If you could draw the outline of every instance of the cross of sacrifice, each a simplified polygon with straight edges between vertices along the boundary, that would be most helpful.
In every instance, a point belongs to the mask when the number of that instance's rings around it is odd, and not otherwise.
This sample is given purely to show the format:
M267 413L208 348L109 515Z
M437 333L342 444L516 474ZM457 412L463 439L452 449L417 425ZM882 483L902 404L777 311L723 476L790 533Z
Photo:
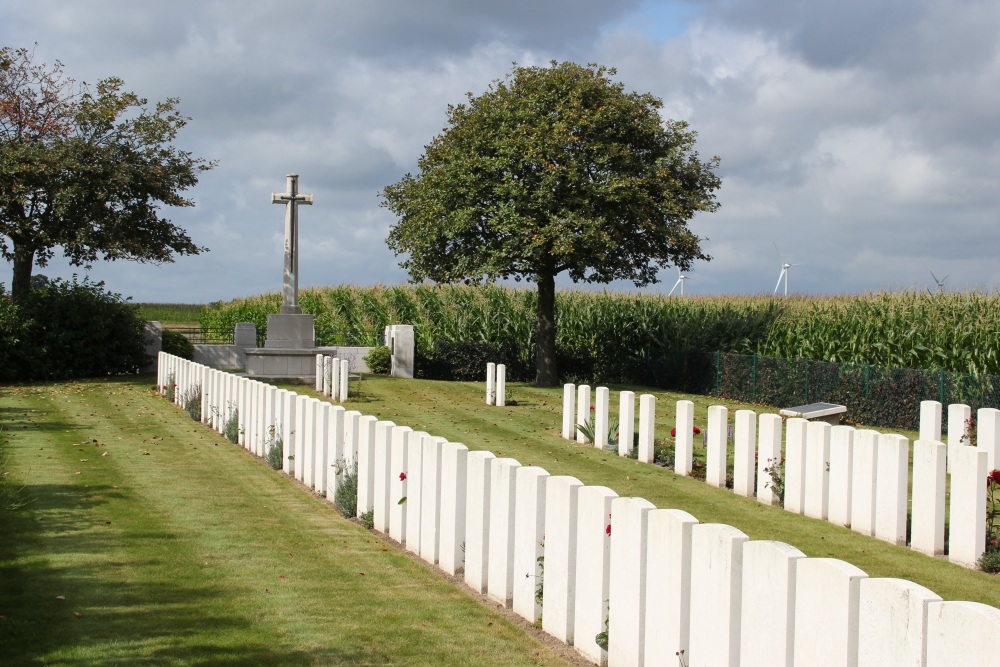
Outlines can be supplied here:
M272 204L285 204L284 264L283 283L283 302L281 308L281 314L297 314L301 312L298 301L298 205L313 205L313 194L298 194L298 174L287 174L286 193L272 193Z

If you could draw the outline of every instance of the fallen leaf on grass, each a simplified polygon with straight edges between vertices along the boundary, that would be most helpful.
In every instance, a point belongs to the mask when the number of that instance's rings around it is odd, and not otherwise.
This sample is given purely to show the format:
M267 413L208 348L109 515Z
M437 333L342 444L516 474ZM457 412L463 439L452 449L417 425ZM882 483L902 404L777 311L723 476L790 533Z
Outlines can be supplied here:
M108 456L109 452L106 451L102 453L102 456Z
M54 599L62 601L66 599L65 596L61 595L59 595Z
M81 612L77 612L75 611L73 612L74 616L78 618L83 617L83 615Z

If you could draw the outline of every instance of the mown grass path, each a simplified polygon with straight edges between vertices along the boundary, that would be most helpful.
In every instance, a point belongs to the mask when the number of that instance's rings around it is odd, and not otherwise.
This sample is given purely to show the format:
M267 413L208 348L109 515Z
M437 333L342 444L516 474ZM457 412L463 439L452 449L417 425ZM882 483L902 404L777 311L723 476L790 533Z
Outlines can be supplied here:
M685 509L701 521L733 525L755 540L776 540L793 545L811 557L834 557L853 563L872 576L906 578L932 590L947 600L969 600L1000 607L1000 576L993 576L856 533L842 526L785 511L669 471L561 438L562 388L543 389L523 384L508 385L508 395L517 401L517 406L493 407L485 405L485 384L366 377L361 386L361 395L348 407L440 436L519 461L523 465L541 466L552 474L572 475L586 484L607 486L622 496L644 497L658 507ZM628 386L635 391L657 395L657 435L668 433L673 425L675 401L684 398L695 402L695 423L704 427L708 405L723 404L732 412L752 406L710 397L685 395ZM617 413L617 387L612 387L612 413ZM913 432L895 431L913 439Z
M149 379L0 388L0 444L3 478L0 482L0 665L140 665L183 664L228 665L565 665L554 652L363 528L340 517L329 505L222 439L152 393Z

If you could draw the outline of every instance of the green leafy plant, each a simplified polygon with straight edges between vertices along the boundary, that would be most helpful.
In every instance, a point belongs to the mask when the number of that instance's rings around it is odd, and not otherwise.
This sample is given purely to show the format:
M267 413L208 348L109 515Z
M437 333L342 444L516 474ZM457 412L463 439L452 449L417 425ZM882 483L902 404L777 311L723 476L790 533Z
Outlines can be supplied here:
M373 510L369 510L365 512L358 516L359 521L366 529L371 530L374 528L374 514Z
M188 360L192 360L194 355L194 348L192 342L187 337L180 333L169 329L163 329L161 333L161 350L166 353Z
M785 461L784 457L780 459L768 458L768 466L764 468L764 472L768 475L769 479L765 484L766 487L771 489L774 494L782 504L783 502L785 490L785 481L783 465Z
M619 436L619 422L617 417L608 422L608 441L604 448L610 451L617 451L618 446L617 443ZM585 437L587 442L592 443L596 443L596 434L592 419L587 419L584 423L577 426L577 430Z
M605 619L603 631L595 636L595 642L602 650L607 651L609 644L609 621L610 607Z
M241 430L239 426L239 412L235 403L228 404L228 414L223 425L223 436L231 443L238 444Z
M987 478L987 506L985 551L977 564L980 569L987 572L996 573L1000 572L1000 470L992 470Z
M284 467L282 458L283 452L283 443L280 426L278 425L273 425L268 427L267 432L268 437L265 443L265 455L267 464L274 470L280 470Z
M194 421L201 422L201 413L202 391L201 385L196 385L188 390L185 394L183 401L185 410Z
M175 401L176 391L176 383L175 374L172 372L168 374L166 383L163 388L165 398L169 403L173 403Z
M391 369L391 349L387 346L378 346L373 348L363 359L370 371L375 374L386 375L390 373Z
M334 504L337 510L346 518L354 518L357 514L358 476L357 463L349 467L344 459L339 459L334 465L339 478L334 497Z

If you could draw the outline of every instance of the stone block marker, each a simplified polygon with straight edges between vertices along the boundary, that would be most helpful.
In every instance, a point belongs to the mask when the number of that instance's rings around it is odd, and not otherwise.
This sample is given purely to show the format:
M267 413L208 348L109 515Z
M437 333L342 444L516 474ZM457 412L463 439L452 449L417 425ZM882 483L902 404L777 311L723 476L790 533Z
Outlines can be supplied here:
M439 555L439 537L441 524L442 460L442 448L447 439L435 436L427 436L422 439L421 491L420 522L420 539L419 554L423 560L433 565L438 563Z
M690 639L691 550L691 530L699 521L687 512L676 509L654 509L649 511L647 518L647 546L645 640L645 665L664 665L676 662L676 652L689 649Z
M949 474L952 470L952 461L955 455L955 448L969 444L963 441L966 428L966 422L971 418L971 410L970 406L962 404L952 404L948 406L948 417L947 430L948 438L947 442L948 450L948 459L947 466Z
M875 523L875 537L897 545L905 545L908 507L907 502L909 467L909 442L905 437L893 434L881 434L878 440Z
M329 436L333 405L325 401L317 401L315 417L314 435L315 447L313 478L313 484L315 491L323 496L327 496L327 480L329 467L329 459L330 449Z
M949 561L973 568L985 550L986 496L987 453L975 447L958 447L953 465L950 492Z
M386 344L391 350L391 369L390 373L392 377L412 378L414 373L415 345L413 325L392 325L387 327Z
M881 434L875 430L864 429L855 431L852 473L851 521L851 530L870 536L875 535L876 499L876 475L878 456L878 440Z
M609 593L609 608L614 610L609 619L608 667L628 667L644 665L645 653L644 647L646 624L645 616L648 513L656 507L643 498L617 498L612 500Z
M635 394L631 391L621 391L619 399L619 425L618 452L619 456L629 456L634 442L635 424Z
M767 471L773 464L781 468L782 438L783 423L779 415L771 413L759 415L759 438L757 462L757 497L760 502L771 505L779 505L780 501L771 485L771 476Z
M992 408L980 408L977 412L977 447L987 453L987 470L991 471L1000 467L1000 409Z
M832 558L805 558L797 560L796 569L794 620L795 634L793 654L795 665L821 665L825 667L853 667L857 665L860 582L868 575L852 564Z
M713 405L708 408L707 425L706 476L706 484L724 489L726 481L728 438L728 410L725 406Z
M694 416L694 405L692 401L683 400L676 403L675 435L675 470L676 474L687 476L691 474L693 463L693 438Z
M281 390L282 394L282 411L281 415L282 435L282 469L285 474L292 475L294 468L294 445L293 441L296 415L295 409L297 405L297 393L286 390Z
M466 505L467 481L466 470L469 450L464 444L447 442L442 445L441 454L441 495L440 516L439 567L450 575L457 575L464 567L463 548L465 544Z
M407 433L409 443L407 451L407 462L406 467L409 481L408 494L405 510L407 517L405 536L406 549L412 553L419 555L421 540L421 515L424 487L422 482L423 474L424 439L430 437L428 433L420 431Z
M846 425L838 425L831 428L829 467L829 495L828 520L832 523L846 527L851 524L851 509L853 474L854 428Z
M640 409L639 426L638 460L645 463L652 463L654 459L655 425L656 397L649 394L642 394L639 400Z
M411 444L409 436L412 432L412 428L405 426L397 426L391 431L390 442L388 475L388 533L391 538L402 544L407 538L409 488L414 481L419 486L419 474L416 480L411 480L411 471L408 460L408 448Z
M734 443L734 492L745 497L753 497L756 471L756 463L755 459L757 452L756 444L757 426L757 418L756 413L750 410L738 410L735 414Z
M591 393L591 387L588 385L578 385L577 390L576 428L575 435L576 441L581 444L585 444L588 442L587 438L579 428L581 426L587 425L591 423L591 413L590 409Z
M496 458L490 451L470 451L467 456L466 533L464 556L464 582L478 593L486 593L488 583L490 516L492 465Z
M824 520L828 518L829 496L829 473L828 469L830 457L831 424L821 421L809 422L807 430L806 453L806 467L804 493L803 513L807 516Z
M932 556L944 554L945 524L945 499L947 476L946 466L947 446L943 443L931 440L918 440L914 443L913 456L912 505L911 514L911 548Z
M340 401L340 386L341 366L339 358L333 358L331 361L331 387L330 396L332 400Z
M298 480L310 488L314 488L314 479L316 444L316 435L315 420L320 401L310 395L305 402L304 434L303 439L302 478Z
M375 440L375 426L378 420L373 416L365 415L359 418L358 429L358 490L357 511L359 517L366 512L373 511L375 491L375 473L374 462Z
M514 612L532 624L541 616L542 607L536 600L536 590L541 583L542 569L537 559L543 556L546 536L545 509L547 481L550 477L548 472L538 466L523 466L515 470L515 507L513 579L512 606Z
M575 580L574 645L581 654L596 664L601 664L605 657L605 651L595 642L595 637L606 630L605 620L608 616L610 568L611 501L619 496L611 489L601 486L583 486L578 490L577 537L577 564Z
M360 420L362 415L359 411L353 410L347 410L344 414L344 428L343 451L342 456L344 460L345 472L350 471L357 461L360 433Z
M692 527L692 554L690 620L690 647L687 652L689 665L711 665L715 667L739 667L742 590L742 569L743 547L748 540L747 536L736 528L722 524L698 524Z
M488 362L486 370L486 405L495 405L496 395L496 364L493 362Z
M979 603L966 601L944 601L940 602L930 602L927 606L927 666L932 667L939 665L955 665L963 667L994 667L997 663L997 648L1000 644L1000 609ZM969 637L975 637L978 641L969 641Z
M919 435L918 439L932 441L941 441L942 425L942 405L939 401L925 400L920 402L919 415L919 427L918 431Z
M609 438L609 391L607 387L597 387L595 393L594 430L595 440L594 444L595 448L602 449L606 448Z
M785 486L784 495L784 509L800 514L804 513L805 489L805 475L807 431L809 422L802 418L793 417L788 419L786 423L786 447L784 477Z
M487 596L508 608L512 606L514 571L514 557L515 493L516 471L522 465L513 458L498 458L493 461L491 468L489 516L489 565L487 577Z
M574 636L573 622L574 618L575 586L577 555L576 531L577 523L578 491L583 485L578 479L568 476L550 476L546 482L545 491L544 575L542 629L549 634L568 644L573 644Z
M743 584L741 600L740 667L792 667L793 663L796 565L806 555L794 547L778 541L748 541L743 548Z
M857 667L909 667L915 665L926 665L926 651L928 608L931 602L941 601L941 597L924 587L906 580L889 578L869 578L860 580L858 656Z
M564 385L563 390L562 434L563 438L569 440L575 440L575 410L576 388L575 384L569 383Z
M502 407L506 405L506 368L504 364L498 364L496 368L496 390L495 405Z

